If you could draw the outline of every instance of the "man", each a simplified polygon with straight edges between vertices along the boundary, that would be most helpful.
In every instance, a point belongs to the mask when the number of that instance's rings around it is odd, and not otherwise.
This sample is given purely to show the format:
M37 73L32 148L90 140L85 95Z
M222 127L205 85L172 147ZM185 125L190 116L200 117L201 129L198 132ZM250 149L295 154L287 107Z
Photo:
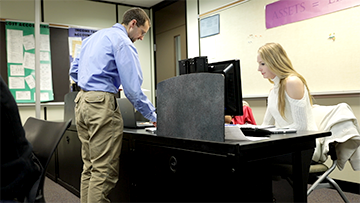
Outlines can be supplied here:
M0 95L1 133L1 183L0 202L5 202L15 200L22 201L25 197L34 183L39 177L41 173L41 165L32 153L32 146L25 137L25 132L22 125L18 109L16 102L2 77L0 76Z
M108 195L111 189L114 188L118 179L119 169L119 158L121 149L123 134L123 124L122 117L120 113L115 96L121 84L122 85L125 95L139 112L156 125L157 116L154 107L142 91L141 86L143 78L137 51L133 43L137 40L142 40L144 36L148 31L150 27L150 20L146 13L140 8L132 8L124 13L122 23L106 29L100 30L84 40L79 57L74 59L70 71L71 78L77 83L81 90L75 99L75 116L78 135L82 143L82 148L83 170L81 179L80 198L81 202L109 202Z

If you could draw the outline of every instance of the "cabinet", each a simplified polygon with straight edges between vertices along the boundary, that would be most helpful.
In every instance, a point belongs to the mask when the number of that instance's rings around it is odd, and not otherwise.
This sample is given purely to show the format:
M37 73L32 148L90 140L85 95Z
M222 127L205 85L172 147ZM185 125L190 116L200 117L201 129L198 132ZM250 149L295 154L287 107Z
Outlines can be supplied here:
M267 162L263 160L250 163L241 161L238 155L233 153L237 151L235 145L229 145L227 146L222 143L179 139L171 139L156 137L154 138L134 134L132 137L133 144L132 157L133 174L131 174L131 201L138 202L222 202L251 201L255 200L261 202L272 200L271 187L271 179L267 172L262 172L263 167L266 167ZM258 192L262 192L262 196L258 196Z
M316 138L330 135L330 132L300 132L295 135L273 135L269 139L256 142L247 141L239 142L228 141L224 142L219 142L157 136L147 132L143 129L124 129L124 136L122 150L120 157L120 166L119 179L115 187L109 195L110 201L115 202L216 202L272 202L272 179L270 167L272 157L290 153L293 154L293 167L305 170L294 170L294 201L304 202L307 198L306 192L307 186L308 170L315 143ZM82 171L81 150L81 144L77 137L76 130L68 129L58 147L58 182L73 193L79 195L80 176Z
M79 197L80 185L80 180L82 169L83 162L81 156L81 143L78 137L77 132L75 126L72 125L65 133L57 148L58 160L58 177L57 179L58 183Z

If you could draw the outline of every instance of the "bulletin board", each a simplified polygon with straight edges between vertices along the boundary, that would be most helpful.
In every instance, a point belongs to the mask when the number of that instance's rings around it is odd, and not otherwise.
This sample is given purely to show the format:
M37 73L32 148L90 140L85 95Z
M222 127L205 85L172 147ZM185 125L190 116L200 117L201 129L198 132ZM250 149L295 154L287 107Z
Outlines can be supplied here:
M269 42L276 42L281 44L286 51L294 67L307 81L309 87L312 94L318 94L327 93L331 94L360 92L360 60L359 53L360 41L359 37L360 29L360 6L356 6L304 20L283 25L271 28L266 28L265 15L265 9L267 5L277 1L272 0L263 0L259 1L247 1L247 2L214 12L210 15L220 14L220 34L200 39L200 50L201 56L208 56L209 63L219 61L233 59L240 59L243 95L246 97L260 97L268 94L272 84L258 72L257 55L258 48Z
M17 103L35 103L36 80L40 80L40 101L53 101L53 91L52 82L50 49L49 30L49 26L46 24L40 24L40 65L39 69L40 77L36 79L35 72L35 44L34 23L10 21L5 21L7 54L8 86Z
M66 94L70 91L69 72L69 58L68 33L68 29L53 27L49 26L49 39L50 49L51 69L53 93L53 99L49 102L63 102L65 94ZM0 22L0 72L2 77L7 84L9 84L8 77L8 69L6 43L6 35L5 22Z

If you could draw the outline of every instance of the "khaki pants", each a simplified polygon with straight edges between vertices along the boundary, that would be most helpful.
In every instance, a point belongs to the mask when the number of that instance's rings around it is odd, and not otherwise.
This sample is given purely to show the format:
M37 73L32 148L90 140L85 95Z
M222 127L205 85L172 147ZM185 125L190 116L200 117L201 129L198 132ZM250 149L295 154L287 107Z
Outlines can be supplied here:
M81 150L83 162L83 170L81 178L80 197L81 203L90 202L99 203L111 201L107 198L109 193L115 186L118 180L119 170L119 159L121 150L123 135L123 120L114 94L105 92L95 91L80 91L75 99L76 107L75 105L76 125L79 138L82 144L82 148Z

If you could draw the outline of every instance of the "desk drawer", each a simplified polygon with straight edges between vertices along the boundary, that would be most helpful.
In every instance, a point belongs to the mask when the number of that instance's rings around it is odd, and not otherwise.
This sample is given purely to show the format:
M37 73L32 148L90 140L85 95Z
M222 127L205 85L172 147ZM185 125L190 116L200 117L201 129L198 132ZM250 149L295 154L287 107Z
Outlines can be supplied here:
M238 184L238 177L234 170L234 164L228 156L216 154L205 153L183 149L173 148L145 143L137 141L133 152L134 179L133 180L134 201L140 202L159 201L163 201L172 202L177 201L182 202L189 201L193 202L204 201L212 202L217 201L223 201L228 197L233 196Z

